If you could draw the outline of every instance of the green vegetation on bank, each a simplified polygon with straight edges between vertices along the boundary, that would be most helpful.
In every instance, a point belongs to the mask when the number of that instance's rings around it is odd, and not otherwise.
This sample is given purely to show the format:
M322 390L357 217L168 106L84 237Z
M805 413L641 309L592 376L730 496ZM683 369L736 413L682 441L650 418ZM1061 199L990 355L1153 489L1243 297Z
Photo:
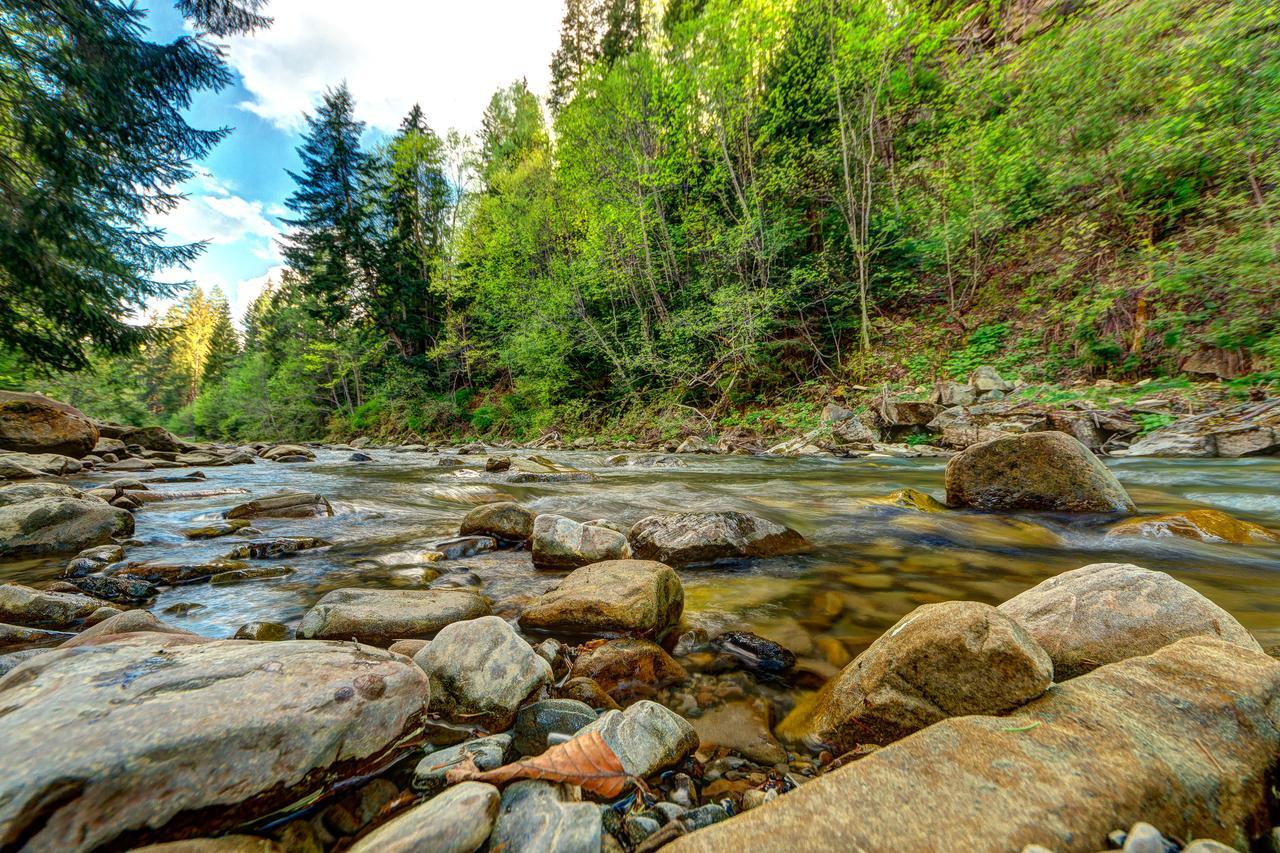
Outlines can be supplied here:
M309 121L285 249L290 271L252 306L238 353L211 355L210 318L171 322L169 338L128 357L100 357L88 373L35 382L102 416L166 421L175 429L216 438L317 437L326 434L477 434L530 438L549 428L620 435L693 416L727 429L764 419L801 426L816 416L813 389L880 382L915 386L991 364L1034 383L1081 376L1175 375L1183 358L1206 351L1229 354L1253 383L1280 378L1276 272L1280 265L1280 11L1264 0L1102 0L1092 4L887 3L882 0L681 0L656 17L634 0L570 0L553 72L554 103L546 107L520 82L494 93L477 140L436 134L417 108L382 145L362 151L353 92L333 89ZM0 360L0 376L22 379L19 368ZM125 393L128 376L152 376ZM210 356L219 369L195 371Z

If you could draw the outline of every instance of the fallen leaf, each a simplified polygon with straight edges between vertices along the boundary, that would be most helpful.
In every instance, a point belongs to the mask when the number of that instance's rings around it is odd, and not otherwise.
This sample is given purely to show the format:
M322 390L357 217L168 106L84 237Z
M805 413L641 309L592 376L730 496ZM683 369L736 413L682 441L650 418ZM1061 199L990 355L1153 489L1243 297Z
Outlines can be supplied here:
M446 780L451 784L466 781L479 781L499 784L520 779L537 779L578 785L587 791L606 799L618 796L627 785L629 778L618 757L609 747L598 732L591 732L550 748L540 755L527 757L517 762L487 771L479 771L469 754L458 766L446 772Z

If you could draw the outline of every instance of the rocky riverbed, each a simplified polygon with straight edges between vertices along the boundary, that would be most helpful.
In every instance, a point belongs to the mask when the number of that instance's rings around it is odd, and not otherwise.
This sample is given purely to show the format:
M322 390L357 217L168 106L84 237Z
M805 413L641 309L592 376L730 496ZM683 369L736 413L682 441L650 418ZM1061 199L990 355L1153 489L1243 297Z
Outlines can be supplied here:
M1068 431L1002 431L952 457L727 455L687 452L289 445L192 446L161 431L129 431L35 408L19 451L0 456L0 605L0 730L12 770L0 784L0 849L469 850L837 849L1058 850L1242 850L1271 843L1277 813L1271 784L1280 759L1280 664L1263 651L1280 645L1280 463L1275 456L1214 460L1100 459Z

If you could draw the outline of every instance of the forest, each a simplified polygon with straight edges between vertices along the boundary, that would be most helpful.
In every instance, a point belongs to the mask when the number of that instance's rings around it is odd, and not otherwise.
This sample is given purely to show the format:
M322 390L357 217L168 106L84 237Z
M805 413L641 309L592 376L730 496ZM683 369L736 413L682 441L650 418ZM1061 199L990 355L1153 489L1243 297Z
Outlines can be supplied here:
M156 285L153 272L197 247L170 247L139 223L137 206L87 186L77 203L5 226L0 307L10 318L0 351L0 385L45 391L101 418L220 440L457 434L530 439L551 428L579 434L618 432L676 416L726 423L819 398L844 385L908 387L993 364L1033 381L1173 375L1190 354L1226 351L1245 364L1239 386L1273 383L1280 375L1276 272L1280 256L1280 10L1265 0L1102 0L1091 2L820 0L569 0L546 103L519 80L493 94L476 137L438 128L415 106L394 134L371 143L357 112L361 93L336 80L308 119L282 246L288 269L251 307L238 330L221 294ZM184 67L143 113L175 123L190 89L226 84L214 47L197 37L167 61ZM182 125L167 167L146 174L150 205L176 204L165 189L219 139ZM78 156L32 134L19 101L5 100L6 161ZM82 23L102 45L145 61L140 23L112 4L122 18ZM78 227L101 235L54 258L39 255L43 227ZM122 320L139 303L167 294L178 302L144 328ZM12 210L30 210L34 194L6 166L0 184ZM214 21L204 37L264 23ZM41 41L6 45L5 68ZM47 25L31 10L27 33Z

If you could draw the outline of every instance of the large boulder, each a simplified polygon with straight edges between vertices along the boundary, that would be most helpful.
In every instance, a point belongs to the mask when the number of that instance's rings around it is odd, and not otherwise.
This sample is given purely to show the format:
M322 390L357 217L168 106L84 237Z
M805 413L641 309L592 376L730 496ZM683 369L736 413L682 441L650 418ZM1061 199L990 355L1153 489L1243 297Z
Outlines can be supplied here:
M807 547L807 541L796 531L766 519L740 512L708 512L704 513L676 513L650 516L640 520L631 529L628 538L635 557L680 566L752 558L760 558L800 551Z
M534 513L513 502L503 501L481 505L467 513L460 526L460 535L476 535L491 536L507 542L526 542L533 536Z
M0 679L0 734L7 771L0 780L0 849L87 851L103 847L124 848L158 840L216 832L269 813L327 787L331 780L359 776L383 765L424 719L429 696L426 675L401 657L350 643L215 641L169 634L143 633L39 654Z
M1053 660L1056 679L1064 682L1105 664L1145 655L1185 637L1214 637L1257 652L1259 644L1230 614L1188 586L1166 574L1129 564L1100 563L1059 574L999 605L999 610L1025 627Z
M1048 431L1002 437L969 447L948 461L944 477L948 503L953 506L999 511L1026 510L1109 513L1135 511L1133 501L1106 466L1075 438L1064 433Z
M510 727L521 704L551 683L551 666L502 619L496 616L485 617L454 623L443 628L428 645L415 654L414 660L429 676L432 687L432 713L454 721L482 725L492 731L500 731Z
M1215 509L1193 509L1167 514L1127 519L1111 527L1107 532L1107 537L1138 536L1148 538L1176 537L1209 542L1225 542L1233 544L1271 544L1280 543L1280 533L1250 522L1241 521Z
M298 637L305 639L355 640L384 647L399 639L430 638L449 624L488 615L491 607L481 595L467 590L431 589L427 590L342 588L326 593L304 617L298 629Z
M118 437L126 446L138 446L146 450L168 453L180 453L188 446L174 436L167 430L159 426L151 426L130 429L121 433Z
M684 596L681 581L673 569L663 563L637 560L611 560L579 568L563 579L558 586L534 600L524 611L519 620L522 629L564 634L600 636L657 636L678 623L683 609Z
M777 730L789 741L835 745L841 752L861 743L887 744L951 716L1006 713L1042 695L1054 679L1050 657L1021 626L989 605L972 602L958 601L924 605L913 610L827 683L810 702L799 705Z
M0 507L0 559L76 553L87 547L112 543L114 537L132 535L135 521L129 512L113 507L102 501L88 498L44 497L31 501Z
M1154 431L1140 438L1123 451L1116 451L1113 455L1132 457L1143 457L1198 458L1213 457L1218 454L1214 434L1199 433L1176 426Z
M1058 686L1010 716L973 716L949 719L818 778L764 806L675 841L671 853L757 849L824 850L837 846L849 850L942 850L966 853L1022 850L1030 844L1065 853L1105 850L1110 832L1143 819L1180 838L1211 837L1241 850L1272 825L1267 813L1280 733L1276 712L1280 699L1280 661L1218 640L1187 639L1147 656L1113 664Z
M72 498L79 498L83 496L82 491L66 484L46 482L34 483L16 484L0 487L0 507L24 503L47 497Z
M608 560L626 559L631 556L626 536L612 529L592 524L583 524L561 516L544 514L534 520L532 535L532 557L534 565L543 568L574 568Z
M92 421L76 408L37 394L0 392L0 449L33 454L57 454L79 459L92 451L99 438L98 430Z

